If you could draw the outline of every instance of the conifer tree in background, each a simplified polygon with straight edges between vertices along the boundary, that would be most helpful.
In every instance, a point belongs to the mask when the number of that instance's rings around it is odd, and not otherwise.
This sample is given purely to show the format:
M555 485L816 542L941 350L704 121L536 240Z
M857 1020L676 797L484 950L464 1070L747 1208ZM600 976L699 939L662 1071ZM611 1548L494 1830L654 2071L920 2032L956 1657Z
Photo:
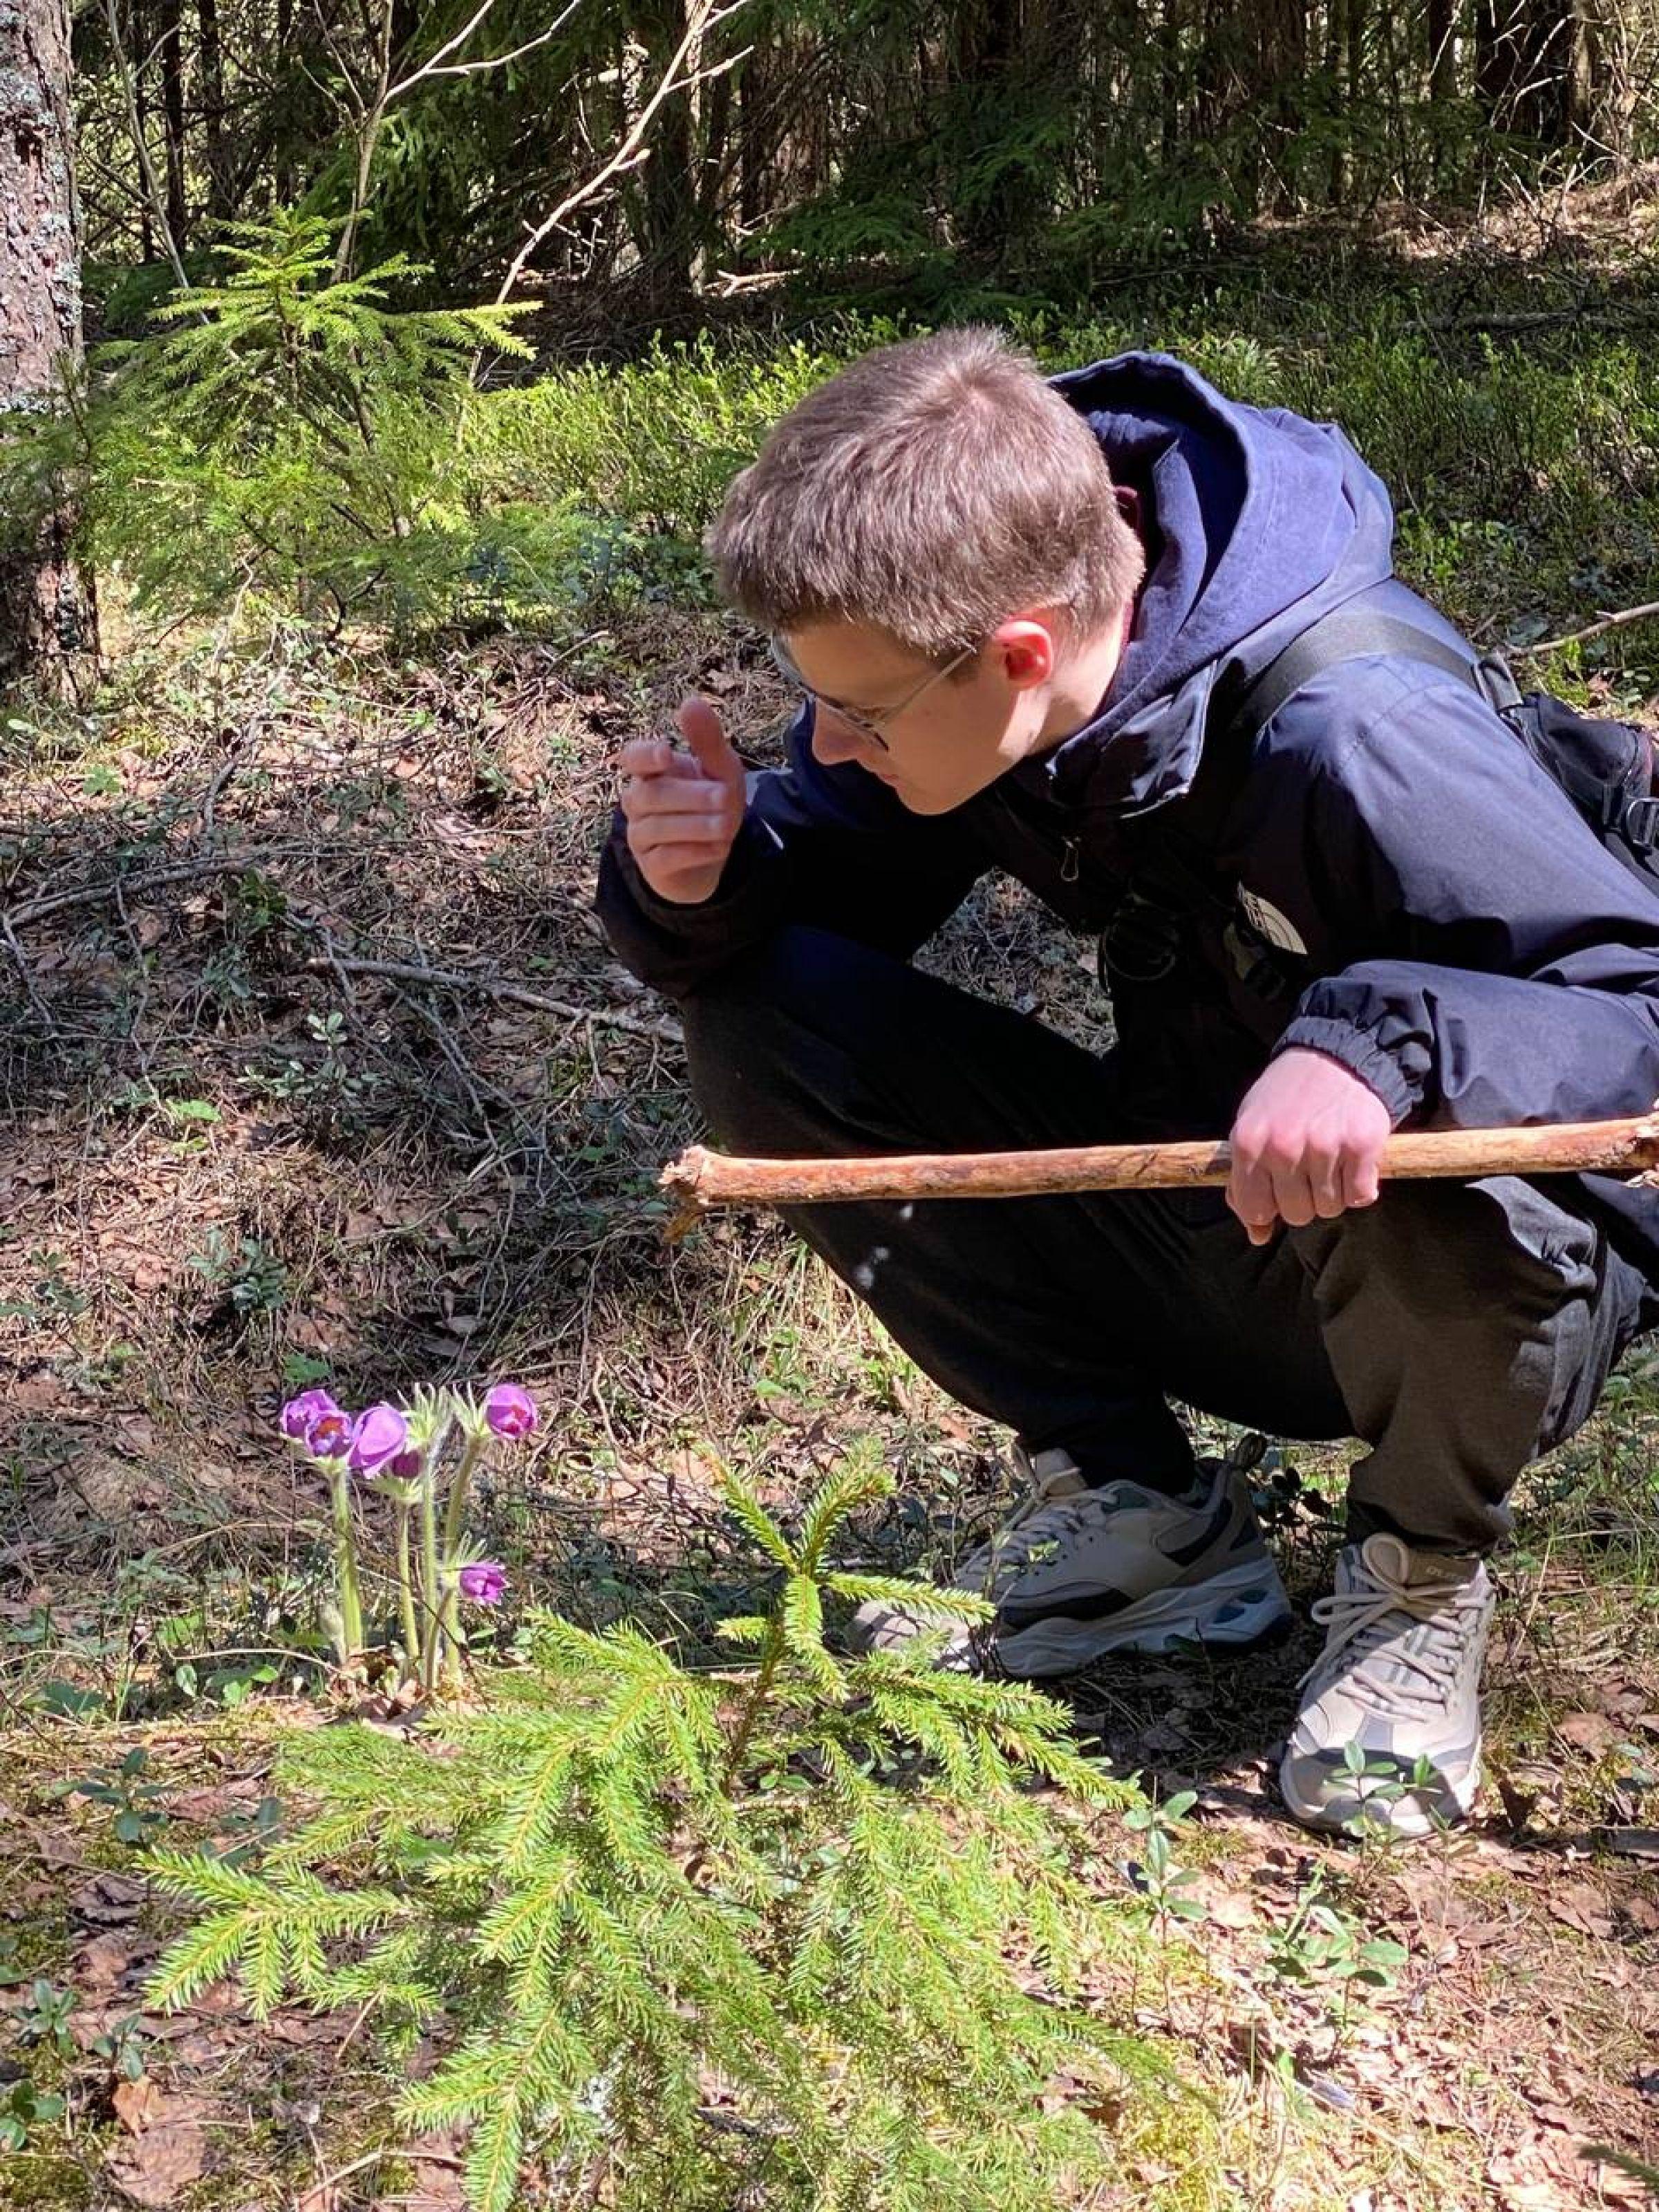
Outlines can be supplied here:
M73 167L68 0L15 0L0 9L0 441L21 437L64 404L64 377L81 360L80 233ZM70 556L70 514L66 493L49 467L38 475L9 471L7 510L0 518L0 685L25 675L58 689L78 656L95 651L94 608Z

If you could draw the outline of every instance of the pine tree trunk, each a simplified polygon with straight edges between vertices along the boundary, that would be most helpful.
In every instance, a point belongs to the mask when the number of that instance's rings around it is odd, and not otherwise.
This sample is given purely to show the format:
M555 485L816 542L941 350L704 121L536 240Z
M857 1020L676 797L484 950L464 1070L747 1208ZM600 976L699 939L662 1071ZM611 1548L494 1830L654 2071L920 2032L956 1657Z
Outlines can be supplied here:
M1455 43L1456 0L1430 0L1425 13L1426 52L1434 184L1437 190L1444 190L1453 178L1455 145L1451 116L1458 95Z
M146 149L149 145L149 112L146 70L142 64L149 48L149 37L139 0L130 0L125 13L124 40L132 76L134 128ZM155 228L155 210L150 191L146 186L139 193L141 258L147 264L156 258Z
M40 414L58 405L64 359L78 362L81 349L80 240L74 179L68 0L15 0L0 11L0 202L9 218L0 228L0 418ZM54 493L27 509L15 499L0 521L0 684L28 676L53 689L67 686L75 654L95 649L95 617L91 595L76 575L69 549L73 514Z
M696 221L692 177L693 114L688 91L684 88L670 94L657 110L651 130L649 158L643 168L638 241L648 295L665 312L690 295ZM647 56L641 99L649 99L661 81L689 28L685 0L647 0L635 12L635 27ZM696 69L698 58L688 56L688 68Z
M159 50L164 131L167 220L174 241L182 255L187 246L188 220L185 186L185 157L180 0L162 0L161 33Z
M196 0L209 212L216 220L231 213L225 143L225 104L217 0Z

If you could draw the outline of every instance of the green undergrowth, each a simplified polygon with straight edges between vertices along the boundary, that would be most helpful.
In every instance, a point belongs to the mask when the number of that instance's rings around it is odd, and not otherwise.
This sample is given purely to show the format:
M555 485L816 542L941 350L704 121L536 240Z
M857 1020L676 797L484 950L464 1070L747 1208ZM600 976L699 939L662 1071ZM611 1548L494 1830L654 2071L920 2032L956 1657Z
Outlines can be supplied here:
M659 603L709 604L699 535L771 421L845 360L926 326L915 319L807 309L769 329L662 343L630 362L525 365L513 331L392 309L399 276L331 286L325 225L290 216L241 237L239 273L161 307L149 335L96 355L85 393L58 432L24 441L9 464L14 499L48 465L77 478L87 550L148 623L298 611L312 620L379 622L407 634L448 625L568 632ZM1215 279L1175 270L1117 291L1091 316L1011 298L995 316L1055 369L1143 346L1180 355L1235 398L1340 422L1390 489L1397 507L1400 570L1489 644L1531 645L1646 593L1659 549L1659 398L1647 368L1653 307L1645 269L1550 272L1397 261L1345 250L1241 262ZM1640 627L1591 641L1553 664L1561 680L1607 669L1634 692L1656 685L1652 631ZM228 368L251 349L273 364L253 397ZM1561 301L1599 287L1607 310L1571 313Z

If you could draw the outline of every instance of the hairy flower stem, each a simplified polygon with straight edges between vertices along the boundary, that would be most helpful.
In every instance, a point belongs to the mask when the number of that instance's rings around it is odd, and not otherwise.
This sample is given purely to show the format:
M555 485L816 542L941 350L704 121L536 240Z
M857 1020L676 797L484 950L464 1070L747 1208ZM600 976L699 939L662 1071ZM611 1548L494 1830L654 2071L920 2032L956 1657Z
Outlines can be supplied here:
M405 1674L410 1674L419 1664L421 1644L412 1583L410 1525L411 1506L408 1502L400 1502L397 1510L396 1550Z
M343 1463L331 1462L328 1472L337 1541L337 1564L341 1621L341 1666L348 1669L363 1648L363 1623L356 1566L349 1478Z
M421 1498L422 1567L422 1595L427 1624L421 1650L419 1680L422 1689L429 1692L434 1686L442 1632L442 1600L438 1542L436 1504L434 1479L429 1470Z
M443 1560L444 1588L441 1603L441 1640L447 1675L453 1687L459 1682L459 1658L465 1642L460 1621L459 1550L465 1532L465 1520L470 1480L484 1449L484 1437L469 1434L449 1491L443 1529Z
M437 1504L438 1474L451 1426L447 1419L430 1441L422 1467L419 1495L422 1552L421 1606L425 1626L419 1644L418 1680L422 1691L430 1692L435 1682L441 1631L441 1595L438 1539Z

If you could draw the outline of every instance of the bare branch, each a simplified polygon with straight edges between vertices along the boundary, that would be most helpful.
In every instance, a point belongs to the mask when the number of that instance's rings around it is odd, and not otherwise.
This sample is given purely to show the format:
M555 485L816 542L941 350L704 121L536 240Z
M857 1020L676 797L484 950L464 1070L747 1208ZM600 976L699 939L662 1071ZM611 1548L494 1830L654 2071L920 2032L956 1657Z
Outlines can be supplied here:
M728 5L716 9L708 0L702 0L690 10L685 33L656 88L614 154L592 177L569 194L532 230L515 256L497 292L495 305L505 304L532 252L578 208L593 198L623 170L631 167L646 155L643 141L658 111L670 95L702 75L696 70L684 75L685 64L710 29L748 4L748 0L731 0Z
M695 1215L714 1205L807 1203L940 1197L989 1199L1075 1191L1217 1187L1230 1180L1232 1149L1225 1141L1207 1139L980 1153L792 1158L740 1158L693 1146L667 1165L659 1182ZM1644 1115L1585 1123L1407 1133L1390 1138L1383 1147L1380 1170L1386 1177L1466 1179L1491 1175L1572 1171L1643 1173L1659 1168L1659 1109Z
M579 1023L611 1028L678 1044L684 1041L678 1024L665 1018L659 1021L605 1009L582 1007L521 984L463 970L437 969L422 963L359 958L342 955L309 958L304 964L310 972L362 975L481 995L548 1012Z
M1653 601L1625 610L1603 613L1593 623L1571 633L1529 645L1517 646L1508 648L1516 657L1539 656L1573 644L1581 643L1630 623L1659 617L1659 601Z
M137 156L151 217L156 225L180 291L187 290L190 285L179 247L167 221L166 198L161 190L139 118L132 65L122 42L115 0L106 0L105 10L112 52L122 89L129 131Z
M508 52L466 63L443 64L440 57L453 49L454 40L408 77L392 88L387 95L387 105L427 77L465 76L483 73L510 64L549 42L558 33L580 3L580 0L568 0L568 4L544 30ZM483 10L473 21L481 20Z
M402 81L386 95L388 100L411 88L447 56L462 47L494 8L496 0L481 0L481 3L465 26L459 31L423 64Z

